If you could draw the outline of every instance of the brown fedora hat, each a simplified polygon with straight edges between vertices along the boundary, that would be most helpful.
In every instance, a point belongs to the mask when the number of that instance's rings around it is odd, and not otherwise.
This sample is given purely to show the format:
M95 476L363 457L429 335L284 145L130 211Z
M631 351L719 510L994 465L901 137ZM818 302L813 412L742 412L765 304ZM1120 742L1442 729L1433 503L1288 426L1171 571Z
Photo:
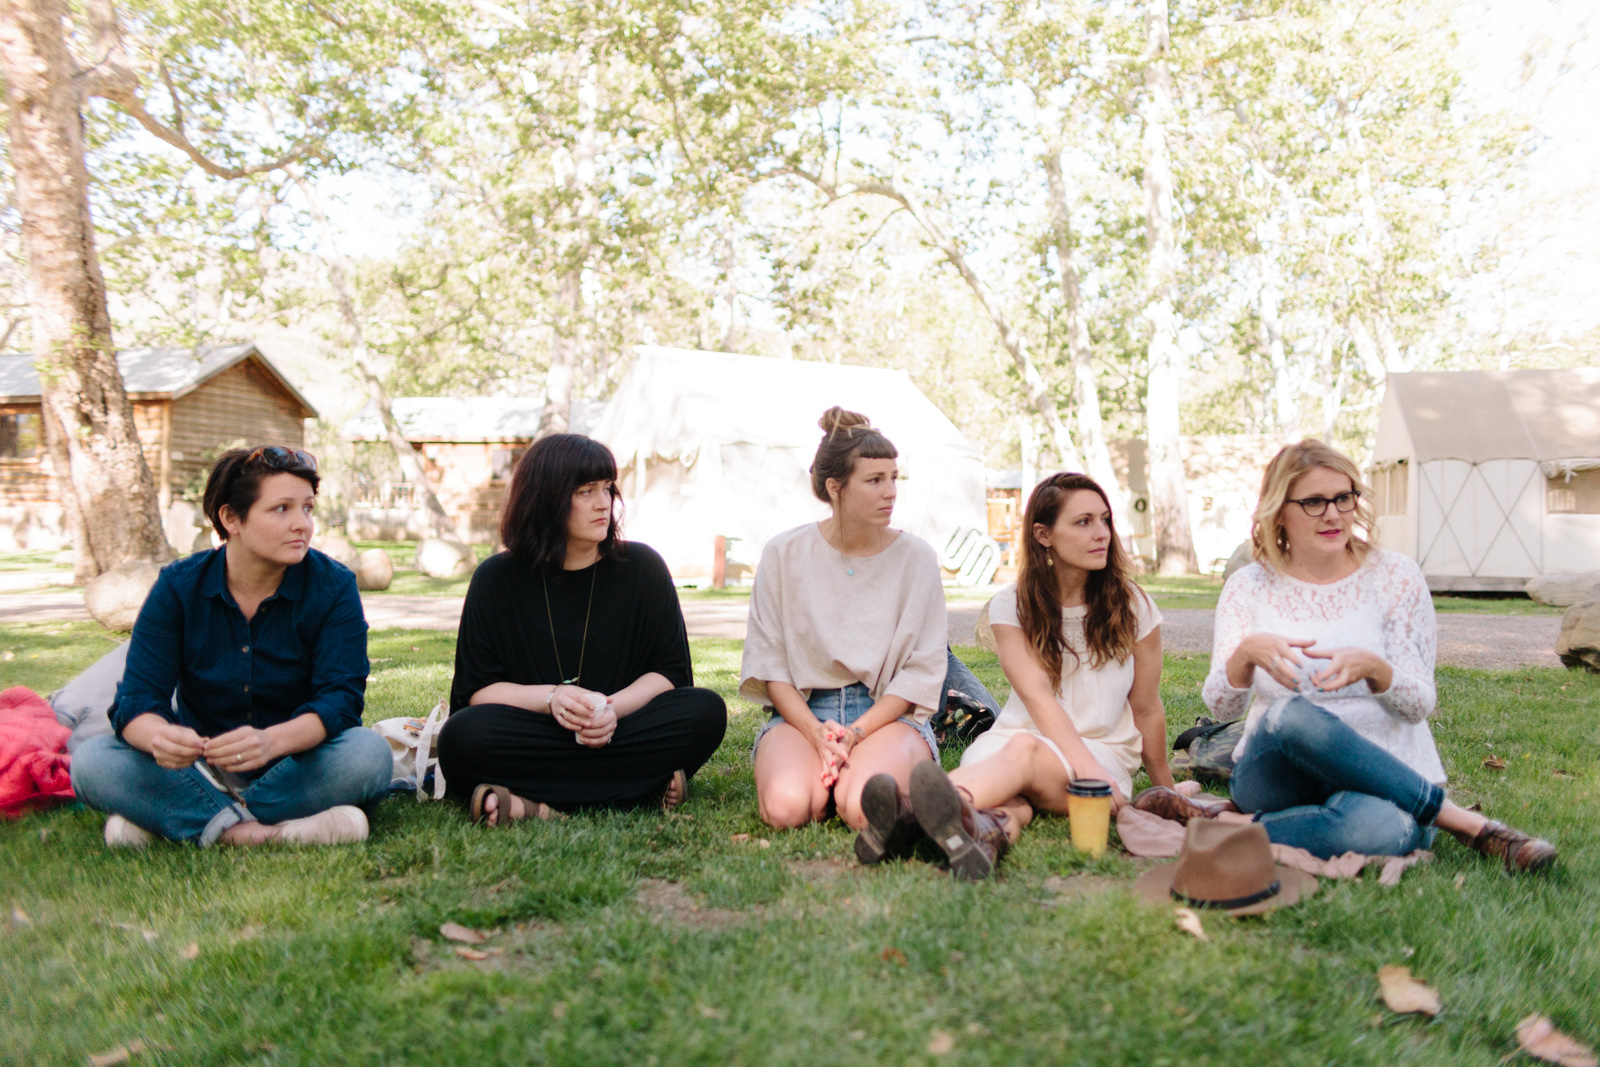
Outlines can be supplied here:
M1177 860L1148 870L1135 881L1133 890L1150 902L1224 911L1235 916L1257 914L1279 907L1291 905L1314 893L1318 881L1309 874L1273 863L1269 838L1264 827L1257 823L1237 824L1195 817L1188 822L1186 840Z

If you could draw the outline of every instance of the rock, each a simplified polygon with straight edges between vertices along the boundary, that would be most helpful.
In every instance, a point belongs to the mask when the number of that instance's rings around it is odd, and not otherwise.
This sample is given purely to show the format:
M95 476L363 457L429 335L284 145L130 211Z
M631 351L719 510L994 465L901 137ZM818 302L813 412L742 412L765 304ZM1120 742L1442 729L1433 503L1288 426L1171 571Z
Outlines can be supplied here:
M1251 540L1246 540L1235 549L1226 564L1223 573L1224 582L1239 570L1253 562L1252 555L1252 544Z
M184 546L192 544L196 527L202 525L205 521L199 509L193 502L180 500L172 502L162 515L163 530L167 540L176 552L182 552Z
M359 589L365 591L384 591L391 585L394 574L393 560L383 548L373 548L360 553L354 568Z
M1561 572L1539 576L1529 580L1525 587L1528 596L1536 602L1552 606L1571 607L1593 593L1600 592L1600 571L1585 572Z
M159 571L157 564L149 561L128 561L89 581L84 592L85 606L91 616L108 629L116 631L131 631L139 611L155 582Z
M215 537L213 531L209 529L200 529L194 537L190 549L190 554L208 551L216 547L220 547L220 540Z
M1556 651L1563 664L1570 668L1583 667L1594 673L1600 673L1600 591L1596 591L1572 606L1565 612L1556 645Z
M414 566L419 573L429 577L447 579L463 577L472 573L476 566L476 555L470 545L429 537L416 545Z
M347 538L338 534L326 533L315 536L312 546L353 571L357 567L358 551Z

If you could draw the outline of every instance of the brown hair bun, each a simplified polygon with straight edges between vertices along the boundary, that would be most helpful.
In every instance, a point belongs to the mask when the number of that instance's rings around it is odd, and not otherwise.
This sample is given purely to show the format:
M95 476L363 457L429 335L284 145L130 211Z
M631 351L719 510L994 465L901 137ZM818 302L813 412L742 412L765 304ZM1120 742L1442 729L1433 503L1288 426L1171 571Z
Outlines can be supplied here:
M818 421L819 426L828 436L856 427L871 428L870 420L864 415L846 409L836 405L827 410Z

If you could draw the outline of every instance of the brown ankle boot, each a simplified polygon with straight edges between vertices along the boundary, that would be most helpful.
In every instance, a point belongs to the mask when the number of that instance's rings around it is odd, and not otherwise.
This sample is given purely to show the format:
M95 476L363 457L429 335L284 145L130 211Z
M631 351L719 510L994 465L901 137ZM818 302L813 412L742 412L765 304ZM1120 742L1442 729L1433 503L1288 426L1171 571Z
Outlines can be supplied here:
M1509 872L1530 872L1544 869L1556 858L1557 850L1550 842L1535 838L1490 819L1475 836L1459 831L1449 831L1464 845L1485 855L1501 858Z
M1002 809L976 809L969 797L955 787L938 763L924 762L914 766L911 778L911 805L921 828L948 855L951 873L962 880L975 881L987 878L1008 849L1010 842L1005 830L1008 814Z
M908 857L923 834L912 810L909 797L899 789L898 783L889 774L880 774L870 778L863 788L860 804L868 825L858 833L854 845L855 855L862 865L872 865L887 859L896 859Z
M1207 795L1186 796L1169 787L1154 786L1140 792L1131 803L1135 809L1156 815L1161 818L1185 823L1192 818L1213 818L1221 812L1237 812L1238 808L1229 800Z

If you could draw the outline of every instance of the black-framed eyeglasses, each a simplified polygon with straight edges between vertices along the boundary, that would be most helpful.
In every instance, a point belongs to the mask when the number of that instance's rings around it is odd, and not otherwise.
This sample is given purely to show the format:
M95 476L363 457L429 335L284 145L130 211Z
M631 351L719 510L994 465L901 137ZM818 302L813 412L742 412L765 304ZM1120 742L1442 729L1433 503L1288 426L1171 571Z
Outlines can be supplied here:
M309 469L314 472L318 469L316 458L307 451L279 446L264 446L253 451L244 461L245 466L257 462L275 470Z
M1298 504L1308 517L1320 517L1324 515L1329 504L1333 504L1339 513L1349 513L1355 510L1359 503L1360 491L1351 490L1331 498L1313 497L1286 500L1286 503Z

